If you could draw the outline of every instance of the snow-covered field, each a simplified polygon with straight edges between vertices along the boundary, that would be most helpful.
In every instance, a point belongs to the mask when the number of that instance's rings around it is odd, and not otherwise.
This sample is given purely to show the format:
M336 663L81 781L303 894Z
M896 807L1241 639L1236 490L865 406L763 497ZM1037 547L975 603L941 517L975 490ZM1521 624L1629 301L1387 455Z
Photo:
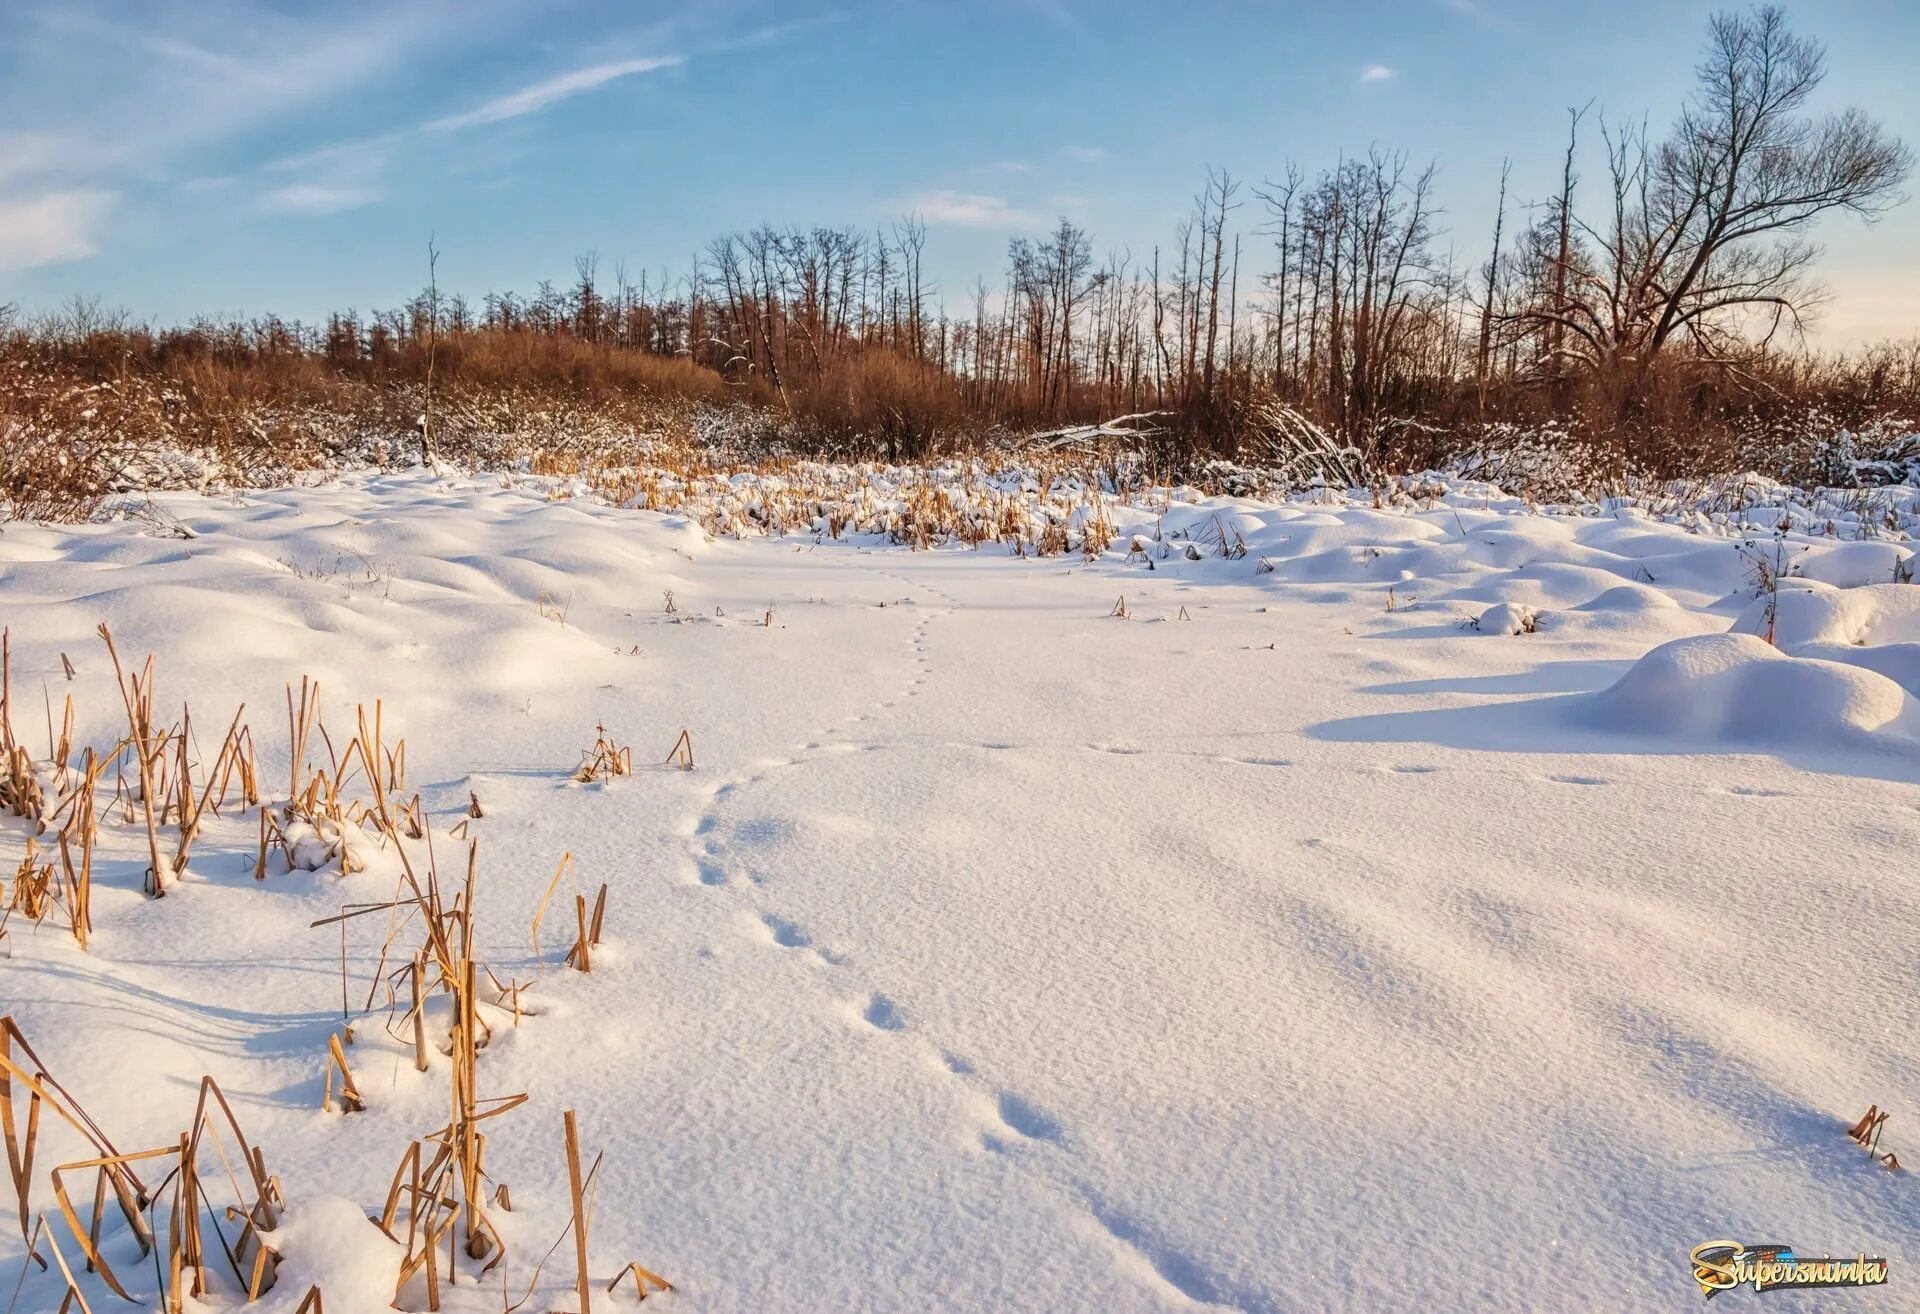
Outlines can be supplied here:
M534 982L477 1058L479 1095L530 1097L488 1123L487 1172L511 1188L505 1264L440 1291L447 1310L574 1309L571 1240L532 1276L570 1217L561 1111L575 1109L587 1158L601 1151L588 1261L596 1292L631 1260L676 1283L659 1308L692 1310L1679 1309L1698 1303L1686 1252L1720 1236L1893 1261L1892 1287L1837 1298L1863 1309L1901 1306L1920 1238L1912 1177L1877 1165L1844 1134L1872 1103L1893 1111L1880 1150L1920 1154L1914 930L1920 923L1920 597L1898 544L1674 526L1639 513L1552 517L1469 491L1383 511L1360 501L1110 505L1116 541L1096 560L810 536L711 538L692 520L543 495L543 485L412 472L220 499L167 493L144 520L0 531L0 621L11 631L13 730L38 758L71 693L79 743L110 752L128 725L98 624L132 665L155 653L158 722L190 703L201 759L243 702L272 805L288 793L287 684L317 678L334 752L377 697L427 810L444 879L465 879L458 825L478 798L477 954L499 978ZM163 899L141 894L147 833L116 809L99 834L91 944L12 914L0 998L49 1071L122 1150L176 1144L209 1073L284 1189L280 1282L256 1308L287 1312L317 1283L332 1314L384 1309L400 1254L371 1224L406 1145L449 1121L447 1060L421 1073L382 986L348 1053L367 1111L321 1111L326 1045L342 1014L338 910L395 898L397 865L368 835L364 871L256 869L259 817L230 803ZM90 1152L47 1112L30 1194L78 1268L46 1171ZM351 1011L383 975L384 912L345 923ZM575 932L572 894L606 883L605 933L585 976L559 963ZM599 728L634 754L632 775L585 785L569 778ZM106 1246L129 1290L151 1308L160 1278L108 1215ZM29 1271L18 1309L53 1310L66 1286ZM19 866L27 823L0 819L0 877ZM570 852L535 958L529 931L562 854ZM26 1243L0 1237L0 1292L10 1292ZM685 728L696 769L661 765ZM118 1303L81 1273L95 1310Z

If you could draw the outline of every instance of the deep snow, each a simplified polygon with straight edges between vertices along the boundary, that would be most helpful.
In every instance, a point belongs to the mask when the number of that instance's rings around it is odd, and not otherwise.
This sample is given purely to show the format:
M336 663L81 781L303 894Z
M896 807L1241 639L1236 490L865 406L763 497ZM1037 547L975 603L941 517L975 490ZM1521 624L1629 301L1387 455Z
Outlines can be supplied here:
M689 520L543 496L543 485L409 473L222 499L158 497L191 538L141 522L0 531L0 611L15 646L16 729L36 745L40 693L76 695L84 741L105 748L125 726L95 626L158 663L160 701L210 725L246 702L270 786L285 774L284 683L318 677L332 726L378 696L438 827L480 798L480 934L494 970L536 980L528 1017L481 1056L485 1092L532 1097L496 1125L488 1167L512 1187L513 1296L565 1222L560 1110L608 1157L593 1222L595 1276L635 1259L677 1283L662 1309L1678 1309L1698 1300L1685 1253L1716 1236L1890 1257L1896 1285L1920 1248L1911 1177L1877 1168L1843 1134L1871 1102L1895 1111L1884 1148L1903 1149L1917 1097L1911 858L1920 829L1919 612L1899 545L1695 533L1641 514L1542 516L1480 494L1435 498L1424 510L1234 501L1112 508L1119 537L1100 560L789 538L711 539ZM262 1310L289 1310L311 1280L352 1314L393 1263L349 1206L377 1207L406 1142L445 1121L446 1086L368 1018L352 1053L368 1113L321 1113L322 1056L339 1018L338 933L309 922L393 891L380 870L253 873L255 822L250 812L216 822L167 899L139 894L143 841L131 827L107 835L91 952L14 919L0 997L55 1074L122 1145L166 1144L183 1130L201 1074L214 1074L287 1190L287 1275ZM611 884L606 940L588 977L533 962L527 926L563 850L585 889ZM599 724L635 751L636 775L596 786L568 780ZM570 1246L549 1263L530 1309L572 1309ZM351 923L350 964L364 993L384 926ZM454 1288L446 1309L498 1310L494 1281ZM654 769L685 727L698 769ZM0 822L0 870L13 871L24 829ZM56 1286L31 1276L20 1309L57 1304ZM0 1237L5 1291L24 1248ZM1793 572L1774 597L1761 558Z

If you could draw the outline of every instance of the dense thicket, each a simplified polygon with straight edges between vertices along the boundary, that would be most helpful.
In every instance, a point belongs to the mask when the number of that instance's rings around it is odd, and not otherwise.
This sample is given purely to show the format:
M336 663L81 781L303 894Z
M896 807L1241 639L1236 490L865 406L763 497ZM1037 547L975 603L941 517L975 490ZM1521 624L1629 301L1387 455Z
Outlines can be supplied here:
M143 378L181 431L219 444L328 406L403 435L440 400L559 398L621 420L653 414L662 402L741 403L759 429L783 442L905 458L990 435L1148 412L1170 454L1259 454L1277 425L1304 417L1381 470L1429 465L1484 445L1492 433L1543 433L1585 445L1602 464L1668 474L1802 459L1836 431L1920 416L1920 341L1825 358L1802 350L1798 329L1820 303L1810 228L1835 211L1870 219L1900 200L1911 153L1858 111L1814 118L1805 104L1824 73L1822 49L1769 9L1713 19L1692 96L1664 137L1584 111L1572 114L1565 168L1551 197L1525 205L1505 192L1481 264L1461 266L1439 240L1433 169L1383 149L1252 185L1210 169L1186 219L1160 248L1097 255L1093 235L1065 219L1045 235L1015 237L1001 278L956 297L929 285L926 226L912 217L883 230L764 227L715 239L686 276L660 280L582 256L568 282L472 299L431 286L401 308L301 325L274 319L155 328L81 304L31 321L0 319L0 350L13 370L6 404L18 414L37 385L40 429L82 389ZM1605 151L1602 177L1583 180L1576 169L1583 137Z

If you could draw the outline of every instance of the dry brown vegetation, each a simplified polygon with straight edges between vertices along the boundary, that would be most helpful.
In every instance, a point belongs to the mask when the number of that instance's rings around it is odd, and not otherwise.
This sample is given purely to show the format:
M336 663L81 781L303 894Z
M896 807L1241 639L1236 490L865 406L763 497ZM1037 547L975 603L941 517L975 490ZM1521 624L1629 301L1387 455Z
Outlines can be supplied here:
M360 1015L372 1015L384 988L387 1034L410 1049L422 1074L445 1060L450 1121L408 1143L373 1223L402 1249L395 1307L440 1309L444 1285L485 1279L506 1258L507 1244L493 1217L512 1208L510 1192L484 1166L494 1120L522 1106L527 1095L483 1095L479 1062L498 1025L519 1026L528 1016L525 982L503 981L476 957L478 841L465 838L465 873L450 882L439 870L421 797L406 797L406 744L386 739L381 704L355 709L354 733L338 751L323 721L320 686L306 678L285 696L290 767L285 799L265 798L242 708L211 761L194 757L191 708L171 722L157 719L155 662L127 668L102 624L127 718L127 732L105 753L84 748L73 765L73 700L41 759L15 735L10 635L0 634L0 807L23 822L25 858L0 887L0 936L11 917L66 925L83 950L88 944L93 855L102 824L115 820L142 835L148 859L145 892L158 899L177 885L204 824L231 804L259 811L258 880L275 870L379 871L395 878L392 898L348 906L314 927L340 925L342 1021L322 1052L324 1110L358 1114L369 1106L352 1070L355 1031L348 1001L347 922L385 913L388 927ZM167 1145L123 1153L42 1063L11 1017L0 1018L0 1121L29 1269L62 1274L62 1311L89 1308L83 1285L90 1276L124 1299L136 1299L105 1257L101 1229L111 1203L142 1257L153 1257L161 1310L176 1314L209 1292L250 1303L274 1288L280 1258L274 1233L288 1204L260 1149L247 1142L220 1087L206 1077L188 1129ZM571 1221L531 1273L516 1310L531 1297L545 1263L570 1234L575 1236L579 1309L590 1308L585 1239L600 1159L583 1176L575 1117L566 1112L563 1162ZM33 1212L42 1112L50 1112L84 1138L94 1154L46 1171L61 1222ZM584 974L601 939L609 888L603 883L594 898L574 896L576 931L563 964ZM672 1286L648 1269L629 1263L605 1287L631 1280L639 1296ZM631 772L631 755L601 736L603 766ZM91 1212L76 1212L73 1187L93 1181ZM111 771L117 783L112 799L96 806L96 789ZM534 954L541 961L538 932L552 886L533 917ZM70 1265L60 1238L61 1224L85 1266ZM447 838L466 837L478 802ZM323 1298L315 1287L300 1306L318 1313ZM157 1187L141 1180L148 1164L162 1174ZM49 835L60 866L45 856Z
M16 517L84 516L111 490L170 482L271 483L338 461L406 462L425 450L475 468L629 459L642 439L663 438L724 465L788 454L907 462L1120 414L1138 417L1128 447L1179 474L1215 455L1360 484L1382 475L1474 462L1484 471L1547 447L1594 484L1629 472L1679 477L1753 469L1802 482L1850 482L1862 456L1905 476L1918 452L1874 447L1920 422L1920 340L1833 357L1804 351L1798 331L1821 303L1811 231L1824 216L1873 218L1900 200L1912 154L1857 110L1818 118L1808 107L1826 72L1821 48L1769 8L1712 20L1692 96L1663 136L1586 110L1573 115L1566 161L1546 197L1527 203L1501 186L1500 217L1479 267L1457 264L1439 229L1434 170L1382 149L1252 186L1213 169L1167 246L1095 260L1092 234L1064 220L1046 236L1014 238L1002 283L970 290L971 313L952 314L924 272L928 230L911 218L882 231L764 227L715 239L684 279L634 282L582 256L569 285L469 299L431 286L403 307L309 325L269 319L150 328L81 301L56 314L0 321L0 501ZM1586 148L1604 157L1598 178L1579 174ZM1326 437L1303 452L1300 424Z

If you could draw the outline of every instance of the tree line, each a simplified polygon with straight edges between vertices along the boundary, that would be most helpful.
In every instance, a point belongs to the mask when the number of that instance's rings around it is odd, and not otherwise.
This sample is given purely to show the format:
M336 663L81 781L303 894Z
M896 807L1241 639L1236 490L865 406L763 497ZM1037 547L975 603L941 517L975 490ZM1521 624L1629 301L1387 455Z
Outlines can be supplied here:
M765 226L713 239L691 270L673 278L581 256L569 281L472 299L431 286L404 306L363 316L346 310L315 326L272 319L150 330L102 320L88 308L11 332L15 350L30 338L98 368L227 369L393 383L437 375L444 386L522 383L603 392L630 390L751 403L784 431L908 456L980 431L1042 428L1145 413L1185 451L1229 451L1276 406L1304 417L1380 462L1417 462L1491 424L1551 424L1582 433L1649 467L1682 467L1707 433L1734 417L1821 401L1866 411L1920 400L1920 351L1887 347L1826 362L1805 353L1799 333L1820 305L1813 226L1834 213L1873 219L1901 200L1912 152L1860 110L1815 116L1808 103L1826 73L1823 48L1769 7L1711 19L1691 95L1665 133L1585 107L1569 111L1567 150L1552 195L1530 204L1512 197L1503 171L1495 222L1478 262L1442 249L1435 167L1382 148L1252 182L1209 168L1186 216L1162 247L1097 254L1093 234L1071 221L1011 239L1004 271L954 299L925 274L929 229L914 216L880 229ZM1605 162L1595 179L1579 171L1588 148Z

